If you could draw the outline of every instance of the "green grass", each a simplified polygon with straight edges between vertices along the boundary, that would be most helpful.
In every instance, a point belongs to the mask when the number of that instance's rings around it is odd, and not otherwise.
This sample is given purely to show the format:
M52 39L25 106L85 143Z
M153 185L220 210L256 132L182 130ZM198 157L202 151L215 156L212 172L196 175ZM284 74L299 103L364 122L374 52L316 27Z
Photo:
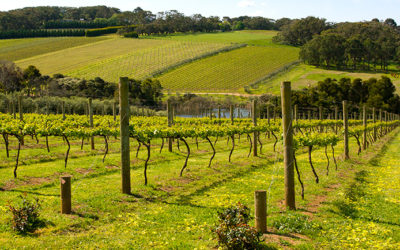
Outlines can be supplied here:
M282 46L272 43L272 37L279 33L276 31L256 31L248 30L246 31L223 32L215 33L205 33L183 34L175 34L164 36L151 36L146 38L155 39L162 39L182 41L210 42L227 43L242 43L251 45L268 46Z
M243 87L260 80L270 73L291 62L296 60L298 55L298 48L292 48L268 47L252 46L247 47L224 53L188 64L165 74L158 78L161 82L165 89L173 91L188 91L211 92L244 92Z
M132 196L120 194L120 182L118 140L111 139L111 150L104 163L102 162L103 142L102 138L96 138L96 151L91 151L86 141L83 152L80 148L80 140L72 140L71 158L68 167L64 169L63 155L67 149L60 138L50 137L51 152L47 154L42 137L38 147L31 138L26 137L26 145L21 154L22 164L19 169L19 179L14 181L12 175L16 143L15 139L11 140L13 151L10 159L6 159L3 145L1 145L0 166L0 187L7 190L0 192L0 245L5 248L35 248L39 247L67 249L75 247L86 248L147 248L151 247L176 249L213 248L218 245L210 230L217 220L217 211L239 201L253 209L253 190L263 189L268 190L269 229L281 216L283 193L283 172L281 154L272 152L272 141L262 136L264 145L261 157L247 157L249 144L243 135L234 153L232 163L227 162L230 147L226 143L226 139L220 139L216 145L217 153L211 168L207 168L211 152L210 145L201 139L198 151L193 140L189 140L192 152L187 170L182 178L178 176L186 155L178 151L175 144L173 153L168 153L165 148L161 155L159 151L160 141L153 141L149 171L149 186L143 186L143 165L146 152L142 149L137 160L135 156L137 143L132 141L131 148ZM326 194L325 188L337 183L342 175L348 172L347 165L341 164L337 173L331 165L331 175L324 176L325 162L322 149L315 149L313 153L315 167L320 174L321 184L316 184L307 161L307 154L301 151L296 154L306 190L306 201L301 201L298 186L296 195L298 209L306 210L315 197ZM14 201L18 195L25 193L32 197L39 197L42 202L42 217L47 223L46 227L39 229L36 234L28 236L20 236L11 231L9 222L10 216L5 207L7 201ZM73 214L68 216L59 214L59 176L65 173L72 174ZM319 242L317 228L302 230ZM351 158L357 158L355 141L351 140ZM305 240L298 240L300 244L308 246L314 244ZM337 157L344 151L339 144L336 148ZM290 222L288 226L298 228L303 226ZM282 151L280 143L277 150ZM281 244L288 244L282 239Z
M340 178L341 187L333 193L330 193L328 201L320 210L319 216L315 219L321 225L321 229L315 237L315 245L319 248L331 249L340 246L346 249L368 249L372 248L391 249L400 249L400 181L398 177L400 176L400 154L399 150L400 144L400 134L397 129L397 134L391 142L385 145L376 156L371 149L368 154L370 156L348 165L350 178Z
M15 39L10 39L0 40L0 60L16 61L52 52L62 50L69 48L93 43L101 41L108 39L105 35L101 37L95 37L91 38L81 37L69 37L47 38L37 38Z
M280 83L283 81L292 81L292 89L300 89L306 87L315 85L319 81L321 81L329 77L338 80L344 77L353 79L358 78L364 79L368 79L372 77L379 78L383 75L391 78L393 82L397 87L397 91L400 95L400 79L392 77L390 74L379 73L365 72L353 72L333 70L329 70L318 68L317 67L303 64L294 67L287 71L283 72L272 78L262 82L258 84L258 88L250 90L252 94L260 94L265 93L280 94Z

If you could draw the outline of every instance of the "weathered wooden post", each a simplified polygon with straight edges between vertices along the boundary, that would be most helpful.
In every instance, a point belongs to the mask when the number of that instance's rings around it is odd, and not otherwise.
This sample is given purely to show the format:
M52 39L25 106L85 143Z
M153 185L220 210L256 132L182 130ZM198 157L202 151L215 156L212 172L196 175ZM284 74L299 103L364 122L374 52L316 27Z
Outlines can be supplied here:
M230 115L231 123L233 126L234 122L234 109L233 105L230 105Z
M343 115L344 133L344 159L349 159L349 145L348 128L348 115L347 104L347 100L343 101Z
M122 186L122 193L127 194L131 193L130 168L130 156L129 125L130 111L128 95L129 95L129 81L127 77L121 77L119 87L120 121L120 126L121 148L121 164L122 164L121 168Z
M373 124L375 125L376 121L376 111L375 106L372 111L373 112L372 115ZM377 139L377 130L375 126L374 125L373 133L373 137L374 143Z
M62 119L65 120L66 119L65 110L65 101L62 101Z
M14 119L16 119L16 106L14 100L12 100L12 110Z
M92 98L89 98L88 103L89 122L90 127L93 127L93 111L92 102ZM95 148L94 136L91 136L91 149L94 150Z
M64 214L71 214L71 176L62 176L61 178L60 176L61 188L61 213Z
M294 119L297 123L298 117L298 105L296 105L298 104L294 105Z
M221 119L221 106L218 106L218 119Z
M366 106L364 103L363 108L363 150L366 150L367 146L367 117Z
M294 172L294 165L293 132L291 112L291 82L282 82L281 87L282 118L283 133L284 159L285 188L285 207L291 210L296 210L295 199Z
M335 121L338 121L338 112L339 114L338 110L338 106L335 106L334 117L335 117ZM336 123L335 128L335 134L339 133L338 132L338 126Z
M167 111L168 123L168 127L171 127L173 123L173 115L171 101L169 98L167 101ZM168 138L168 151L171 152L172 152L173 148L173 140L172 138Z
M114 100L113 105L113 118L115 122L116 120L116 114L117 116L116 107L116 103Z
M322 121L323 119L323 107L321 106L319 106L319 120ZM320 127L320 133L323 133L323 130L324 128L322 124Z
M311 110L308 110L308 120L310 121L312 117L311 116Z
M19 95L18 98L18 103L19 117L20 121L23 121L24 120L23 115L23 99L21 95ZM24 145L24 137L22 134L21 139L21 145Z
M257 126L257 100L253 100L252 103L252 111L251 113L254 127L255 126ZM258 155L257 144L258 137L258 133L259 132L255 131L253 133L253 156L257 156Z
M383 118L382 113L382 109L379 109L379 119L382 124ZM383 134L383 127L381 123L380 128L380 135L382 138Z
M263 233L267 232L267 194L265 190L258 190L254 192L255 204L255 226L257 231L261 233Z

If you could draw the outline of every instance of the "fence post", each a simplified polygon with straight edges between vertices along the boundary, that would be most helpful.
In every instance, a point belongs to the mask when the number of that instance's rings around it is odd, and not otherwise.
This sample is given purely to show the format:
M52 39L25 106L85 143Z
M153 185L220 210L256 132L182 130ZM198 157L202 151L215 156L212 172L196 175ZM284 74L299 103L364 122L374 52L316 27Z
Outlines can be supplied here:
M173 123L173 115L171 101L169 98L167 101L167 111L168 123L168 127L171 127ZM171 152L172 152L173 146L172 141L173 143L172 138L168 138L168 151Z
M92 98L89 98L88 103L88 107L89 119L90 127L93 127L93 113L92 102ZM91 149L93 150L95 149L94 136L91 136Z
M319 120L322 121L323 119L323 107L321 106L319 106ZM323 133L323 127L321 124L320 129L320 133Z
M65 110L65 101L62 101L62 115L64 121L66 119Z
M252 115L253 125L256 126L257 126L257 100L253 100L252 103ZM259 132L255 131L253 133L253 156L257 156L257 147L258 133Z
M234 122L234 110L233 105L230 105L230 115L231 123L233 126Z
M376 121L376 111L375 106L372 111L373 112L372 116L373 122L374 124L375 125ZM374 125L373 133L373 140L376 141L377 139L377 131L376 127Z
M282 118L283 134L284 156L284 163L285 185L285 205L288 209L292 210L296 210L295 201L295 197L294 174L294 165L293 158L294 154L293 147L293 134L291 104L291 82L282 82L281 86Z
M366 150L367 146L367 117L366 106L364 103L363 108L363 114L362 112L363 116L363 150Z
M116 120L116 103L114 100L113 105L113 118L115 122Z
M343 101L343 115L344 133L344 157L345 159L349 159L349 146L348 129L348 117L347 100Z
M71 214L71 176L62 176L61 178L60 176L61 188L61 213L64 214Z
M339 114L338 110L338 106L335 106L335 112L334 117L335 115L335 121L339 120L338 119L338 112ZM338 132L338 126L336 123L335 128L335 134L339 133Z
M129 81L127 77L121 77L119 87L119 95L120 101L119 99L120 109L120 126L121 148L121 165L122 193L127 194L131 193L130 168L130 157L129 124L130 113L129 100L128 96L129 94Z
M19 95L18 98L18 103L19 117L20 121L23 121L24 120L23 115L23 99L21 95ZM21 139L21 145L24 145L24 137L22 134Z
M255 204L255 226L257 231L261 233L263 233L267 232L267 195L265 190L258 190L254 192Z

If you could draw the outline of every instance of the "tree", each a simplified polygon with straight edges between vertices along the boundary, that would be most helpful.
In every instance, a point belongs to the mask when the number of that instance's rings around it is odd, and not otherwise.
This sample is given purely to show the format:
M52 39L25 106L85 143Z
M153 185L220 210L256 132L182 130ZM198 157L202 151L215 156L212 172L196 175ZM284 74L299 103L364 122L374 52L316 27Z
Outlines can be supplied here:
M40 85L41 81L40 80L41 74L40 72L35 66L31 65L23 71L23 75L25 88L27 92L27 96L30 96L33 91L37 88L40 89Z
M3 92L7 94L7 93L11 93L17 91L21 91L23 87L21 83L23 79L23 75L20 68L16 66L13 62L5 61L0 61L0 87Z

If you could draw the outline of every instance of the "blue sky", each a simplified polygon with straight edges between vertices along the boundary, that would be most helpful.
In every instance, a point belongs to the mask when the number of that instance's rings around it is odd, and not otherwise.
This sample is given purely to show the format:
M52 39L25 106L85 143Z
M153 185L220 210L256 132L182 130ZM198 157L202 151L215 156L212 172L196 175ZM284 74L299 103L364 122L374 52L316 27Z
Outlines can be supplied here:
M90 0L16 0L12 1L6 0L1 0L0 9L1 11L31 6L81 6L104 5L116 7L122 10L132 10L138 6L156 13L160 11L175 9L188 15L199 13L205 16L225 16L236 17L241 15L262 16L277 19L282 17L297 18L305 17L310 15L325 18L329 21L337 22L344 21L355 21L370 20L375 17L383 20L389 17L394 18L399 25L400 23L400 0L304 0L300 1L292 0L110 0L108 1Z

